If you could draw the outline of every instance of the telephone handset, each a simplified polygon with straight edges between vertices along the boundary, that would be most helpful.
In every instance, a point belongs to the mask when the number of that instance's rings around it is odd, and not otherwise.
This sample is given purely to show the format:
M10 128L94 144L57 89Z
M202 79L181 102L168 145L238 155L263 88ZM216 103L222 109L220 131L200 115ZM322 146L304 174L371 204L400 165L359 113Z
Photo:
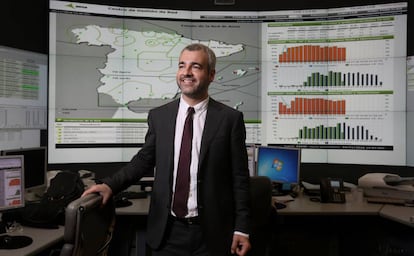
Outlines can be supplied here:
M336 178L322 178L320 182L320 188L321 202L328 203L345 203L345 199L344 186L342 179Z

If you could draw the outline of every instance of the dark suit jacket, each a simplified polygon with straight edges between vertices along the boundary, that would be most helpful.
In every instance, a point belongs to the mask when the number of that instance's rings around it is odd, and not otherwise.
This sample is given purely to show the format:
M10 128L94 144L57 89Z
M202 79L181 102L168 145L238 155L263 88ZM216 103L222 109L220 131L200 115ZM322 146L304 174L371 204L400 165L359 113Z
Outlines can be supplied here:
M245 141L246 133L242 113L210 98L202 138L197 182L198 192L198 211L208 248L212 255L229 255L234 230L249 233L249 177ZM147 242L153 248L157 248L161 245L169 216L173 189L172 185L174 162L174 139L176 118L178 110L179 100L175 101L151 110L148 116L148 130L143 147L125 168L116 173L112 177L103 180L116 193L140 179L143 175L152 171L154 166L156 167L154 184L151 196L151 202L148 219L147 234Z

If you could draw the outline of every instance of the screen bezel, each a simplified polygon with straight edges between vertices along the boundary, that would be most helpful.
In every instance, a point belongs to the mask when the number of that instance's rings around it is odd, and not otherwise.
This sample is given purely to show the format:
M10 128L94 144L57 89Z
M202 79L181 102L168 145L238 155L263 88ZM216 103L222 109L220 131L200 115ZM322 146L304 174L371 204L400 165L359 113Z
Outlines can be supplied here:
M42 151L44 156L43 173L43 183L41 184L37 184L33 186L27 186L29 185L27 182L28 178L27 177L31 174L27 173L32 168L26 168L26 161L28 161L28 158L24 157L24 161L23 163L25 168L23 174L24 174L25 184L24 188L26 193L31 192L35 190L41 189L45 189L47 185L47 168L48 164L47 155L47 147L41 146L39 147L33 147L27 148L13 149L3 150L2 153L3 156L10 156L21 155L25 156L25 153L30 154L31 152L38 151ZM38 173L40 174L40 170Z
M256 176L257 169L256 166L257 165L256 162L257 146L254 144L246 144L246 148L248 159L249 176Z

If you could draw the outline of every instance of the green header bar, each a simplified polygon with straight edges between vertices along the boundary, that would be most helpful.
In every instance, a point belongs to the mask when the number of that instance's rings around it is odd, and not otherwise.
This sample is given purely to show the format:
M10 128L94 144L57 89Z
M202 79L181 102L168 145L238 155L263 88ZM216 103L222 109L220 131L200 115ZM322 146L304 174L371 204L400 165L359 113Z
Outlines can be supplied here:
M39 86L37 85L33 85L23 84L21 85L22 89L28 90L32 90L37 91L39 90Z
M69 122L90 123L98 123L102 122L103 123L107 122L118 123L146 123L148 119L130 119L124 118L126 119L114 118L105 118L101 119L95 118L57 118L56 117L55 122ZM261 124L261 120L254 119L245 120L246 125L247 124Z
M22 74L26 75L30 75L39 76L39 72L38 70L22 69Z
M384 94L388 94L392 95L393 94L393 90L375 90L371 91L324 91L306 92L298 91L290 92L292 91L278 92L268 92L267 95L270 96L279 96L290 95L288 96L295 95L313 95L311 96L317 95L321 95L325 96L330 95L373 95Z
M147 119L138 119L140 118L134 119L130 119L124 118L126 119L116 118L70 118L57 118L56 117L55 122L74 122L91 123L108 122L127 123L131 122L132 123L146 123L147 121Z
M323 39L305 39L291 40L293 39L285 40L270 40L269 39L268 44L296 44L317 43L330 43L343 42L364 41L377 40L381 40L394 39L394 35L383 35L379 36L371 36L363 37L347 38L343 38L327 39L329 38Z
M394 16L389 16L391 17L378 17L359 19L334 20L332 21L320 21L298 22L280 22L270 23L269 22L268 27L272 27L303 26L319 26L334 25L351 24L366 23L379 22L390 21L394 21Z

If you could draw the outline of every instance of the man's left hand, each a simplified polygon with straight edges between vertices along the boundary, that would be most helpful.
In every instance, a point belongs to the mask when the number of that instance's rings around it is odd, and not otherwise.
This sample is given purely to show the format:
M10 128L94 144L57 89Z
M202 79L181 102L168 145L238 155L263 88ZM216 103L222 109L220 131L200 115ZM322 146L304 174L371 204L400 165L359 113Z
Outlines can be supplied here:
M242 235L236 234L234 234L231 249L231 253L239 256L243 256L247 254L251 247L251 245L248 237Z

